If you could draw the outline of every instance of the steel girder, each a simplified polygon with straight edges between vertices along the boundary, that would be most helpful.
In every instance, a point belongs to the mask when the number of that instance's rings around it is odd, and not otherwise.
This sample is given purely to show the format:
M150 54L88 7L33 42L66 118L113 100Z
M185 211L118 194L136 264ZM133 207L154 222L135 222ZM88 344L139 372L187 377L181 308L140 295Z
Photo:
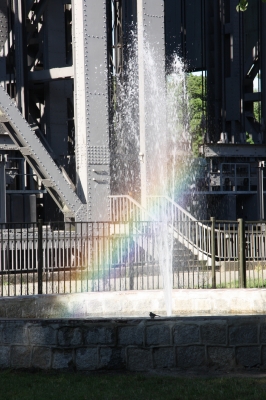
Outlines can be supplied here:
M81 221L86 219L86 213L84 209L84 205L73 190L71 184L67 181L62 173L53 160L50 155L32 130L30 126L20 113L15 103L0 85L0 109L2 114L1 119L1 123L6 131L18 147L21 153L35 172L49 193L65 216L65 218L74 218Z
M77 192L82 201L87 202L87 220L109 220L109 201L108 196L110 192L110 161L109 138L109 98L108 79L107 20L107 6L110 6L109 1L103 0L96 1L92 0L72 0L73 20L74 67L75 91L75 125L76 147Z
M5 161L6 163L5 156L1 154L0 155L0 223L5 223L6 219L6 197L5 188L6 184Z

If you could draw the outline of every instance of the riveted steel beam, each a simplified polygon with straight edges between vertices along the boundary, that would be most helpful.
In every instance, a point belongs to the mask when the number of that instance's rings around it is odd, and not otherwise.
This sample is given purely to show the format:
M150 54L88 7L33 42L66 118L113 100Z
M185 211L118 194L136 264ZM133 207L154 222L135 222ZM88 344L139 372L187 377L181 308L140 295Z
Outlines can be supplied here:
M88 220L109 220L108 199L110 192L110 162L109 139L109 104L108 71L107 30L107 9L111 3L107 0L72 0L73 19L74 68L75 94L75 129L76 151L77 183L77 191L80 198L87 203L87 210ZM98 175L98 170L104 170L105 174L104 179Z
M50 155L32 130L30 126L22 116L13 100L9 96L0 85L0 108L1 112L6 118L5 122L0 123L4 126L5 133L6 131L18 147L24 157L35 172L60 209L64 214L66 218L74 218L77 220L86 220L86 213L83 205L71 186L53 160Z

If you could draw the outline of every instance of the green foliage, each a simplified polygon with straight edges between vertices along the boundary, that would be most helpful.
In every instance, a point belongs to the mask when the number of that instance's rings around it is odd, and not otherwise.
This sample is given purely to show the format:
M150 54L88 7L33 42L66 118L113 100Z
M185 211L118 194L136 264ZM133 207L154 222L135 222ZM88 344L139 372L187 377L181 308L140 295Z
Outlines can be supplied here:
M254 101L253 106L254 117L257 122L260 122L261 110L261 102L255 102Z
M246 132L246 143L250 144L254 144L254 142L252 138L249 134L250 133Z
M248 1L246 0L240 0L239 4L236 7L236 9L239 13L239 11L243 12L247 10L248 6ZM266 0L262 0L263 3L266 3Z
M247 10L248 6L248 1L246 0L240 0L239 4L237 5L236 9L238 12L241 11L242 11L242 12Z
M194 154L198 156L198 151L199 145L203 143L203 127L204 123L203 118L204 112L206 108L205 83L205 79L200 76L189 74L187 80L187 87L189 100L190 118L190 132L192 136L192 145Z

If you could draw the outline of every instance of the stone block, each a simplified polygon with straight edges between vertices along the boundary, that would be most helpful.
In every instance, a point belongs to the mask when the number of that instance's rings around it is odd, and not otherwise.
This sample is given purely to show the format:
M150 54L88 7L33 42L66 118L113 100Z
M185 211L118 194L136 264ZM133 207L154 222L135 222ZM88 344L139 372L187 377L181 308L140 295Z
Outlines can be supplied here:
M72 350L58 349L52 349L53 354L52 359L52 368L55 369L68 369L73 368L74 364L73 361Z
M154 367L159 369L166 368L171 368L175 367L175 348L173 347L158 347L160 348L155 348L153 349L153 353Z
M29 338L30 344L41 345L43 346L48 345L56 345L56 329L50 326L40 325L32 325L29 329Z
M45 369L49 369L51 365L51 349L47 347L43 347L39 346L41 347L34 347L32 351L32 367L35 368Z
M0 346L0 368L8 368L10 365L10 347L8 346Z
M173 335L174 344L190 344L199 343L199 337L200 339L199 332L199 326L195 324L178 324L174 326Z
M67 296L57 295L52 295L54 296L49 296L45 297L45 296L39 298L36 307L36 318L63 318L72 317L72 311L68 301Z
M29 368L31 364L31 348L28 346L12 346L11 349L11 367L14 368Z
M216 365L220 367L227 367L225 368L231 367L233 368L235 364L235 357L234 348L226 347L208 347L207 351L210 364L212 364Z
M265 369L266 367L266 346L262 346L262 350L261 352L262 356L262 360L261 360L263 368Z
M219 323L208 323L201 326L201 334L202 342L208 344L226 344L227 340L227 327L225 324Z
M261 343L266 343L266 323L262 323L264 324L261 324L260 331L260 339Z
M96 370L98 366L98 350L95 346L91 348L80 348L76 350L76 368L79 370Z
M101 349L100 347L99 360L99 368L108 369L124 369L126 364L125 359L125 349L118 348L102 347Z
M205 351L204 346L198 346L194 345L196 346L183 346L177 347L177 366L184 369L188 368L192 368L201 366L205 364Z
M0 300L0 318L6 318L6 305L7 303L5 301L1 302Z
M138 325L134 326L130 326L122 327L118 329L118 344L123 346L128 345L143 345L144 337L144 326L139 327Z
M115 342L115 328L106 327L102 326L103 327L92 327L94 328L89 327L88 326L85 332L85 340L88 345L101 344L114 344Z
M131 347L130 346L127 350L127 366L129 370L136 371L146 371L152 368L153 368L152 357L152 355L151 350L147 349L143 349Z
M3 344L22 345L27 345L28 343L28 332L26 324L22 321L23 322L13 321L5 321L5 322L2 327L2 336L1 340Z
M82 336L82 332L80 328L64 327L59 329L58 334L58 345L61 346L81 346L83 343Z
M13 299L7 303L6 304L6 317L9 318L22 318L22 313L23 305L21 301L17 301L16 299Z
M87 316L87 302L83 299L79 300L81 301L72 301L71 305L72 307L72 313L75 318L83 318Z
M158 345L169 345L170 343L170 327L166 325L157 324L159 325L154 325L146 327L146 344L147 346Z
M22 308L22 318L35 318L36 316L36 301L35 299L31 299L27 298L27 299L25 302L23 307Z
M258 346L241 346L243 347L238 347L236 350L236 360L237 364L242 366L244 367L248 367L250 368L259 366L261 363L260 351L260 347Z
M244 344L254 344L258 343L258 329L257 325L249 324L244 324L246 325L233 326L229 327L229 344L235 345Z

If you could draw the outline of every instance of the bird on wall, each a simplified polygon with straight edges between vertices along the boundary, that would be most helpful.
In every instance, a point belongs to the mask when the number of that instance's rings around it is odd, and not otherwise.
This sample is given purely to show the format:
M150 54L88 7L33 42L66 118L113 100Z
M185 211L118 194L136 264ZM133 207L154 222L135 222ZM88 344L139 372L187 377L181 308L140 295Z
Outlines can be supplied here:
M149 315L151 319L154 319L156 317L161 317L159 315L155 314L152 312L150 312Z

